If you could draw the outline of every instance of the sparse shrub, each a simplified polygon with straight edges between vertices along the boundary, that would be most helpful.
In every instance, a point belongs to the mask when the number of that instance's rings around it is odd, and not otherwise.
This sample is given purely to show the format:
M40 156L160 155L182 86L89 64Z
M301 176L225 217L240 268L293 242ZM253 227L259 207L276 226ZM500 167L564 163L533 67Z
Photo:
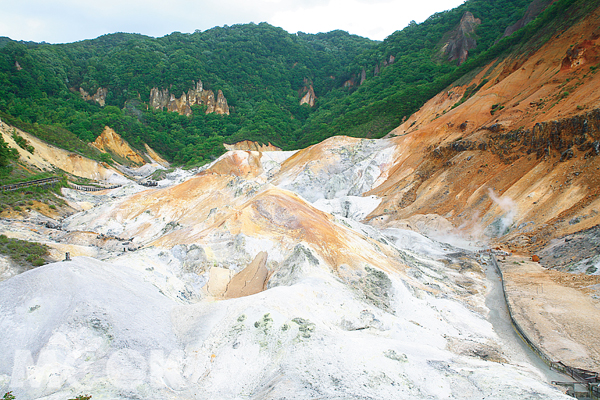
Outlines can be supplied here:
M493 104L490 112L493 116L496 112L501 110L506 107L499 104L494 104L494 106Z
M110 154L106 153L102 153L100 156L100 161L105 163L110 164L114 161L113 160Z
M34 242L30 242L12 238L9 238L5 235L0 235L0 253L9 257L14 261L20 264L29 264L35 267L43 265L46 261L42 258L48 253L48 246Z
M16 142L18 146L26 150L33 155L34 151L34 147L30 145L29 144L26 139L16 133L16 130L13 129L12 137L15 142Z
M37 259L33 260L31 264L35 267L37 267L41 266L45 264L45 260L41 258L35 258Z

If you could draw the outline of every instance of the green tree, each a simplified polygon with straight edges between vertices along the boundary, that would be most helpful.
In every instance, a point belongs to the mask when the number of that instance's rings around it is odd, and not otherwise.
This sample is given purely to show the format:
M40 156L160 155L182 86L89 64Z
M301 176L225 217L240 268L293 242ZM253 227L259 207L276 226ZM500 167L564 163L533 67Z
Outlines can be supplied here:
M10 165L10 161L18 159L19 155L17 150L10 147L4 140L0 134L0 169L6 169Z

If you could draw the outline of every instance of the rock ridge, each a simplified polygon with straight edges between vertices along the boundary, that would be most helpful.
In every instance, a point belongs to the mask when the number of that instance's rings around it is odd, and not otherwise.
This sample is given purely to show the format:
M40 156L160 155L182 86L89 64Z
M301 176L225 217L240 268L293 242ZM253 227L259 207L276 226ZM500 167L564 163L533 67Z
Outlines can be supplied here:
M146 163L140 154L131 148L127 142L110 127L106 126L101 135L97 137L95 141L91 145L101 151L112 153L127 160L132 163L139 165L142 165Z
M479 18L475 18L471 12L467 11L463 16L458 26L451 32L440 50L440 54L448 61L457 61L458 66L467 60L469 50L476 47L475 29L481 24L481 20Z

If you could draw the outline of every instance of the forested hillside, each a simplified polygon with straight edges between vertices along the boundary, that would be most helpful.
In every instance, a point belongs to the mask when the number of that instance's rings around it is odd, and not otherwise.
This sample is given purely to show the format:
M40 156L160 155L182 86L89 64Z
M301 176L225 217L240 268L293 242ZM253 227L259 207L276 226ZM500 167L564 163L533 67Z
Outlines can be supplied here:
M421 24L413 23L379 43L340 31L317 34L291 34L265 23L219 27L190 34L176 32L161 38L122 33L110 34L91 40L57 45L16 42L5 38L0 41L0 117L49 141L71 150L87 152L85 143L94 140L107 124L133 145L139 147L145 142L174 163L192 165L208 161L224 152L223 144L247 139L291 149L315 143L333 135L343 134L362 137L382 137L434 95L462 75L503 54L526 35L533 36L532 23L508 38L500 40L506 28L522 18L531 0L469 0L456 9L436 14ZM201 79L205 88L223 92L231 109L230 115L205 114L203 107L195 106L191 117L154 109L148 106L151 88L167 89L177 97L192 88ZM439 54L450 32L458 26L467 11L481 22L471 36L477 46L469 50L469 60L460 66ZM107 90L105 106L82 99L80 88L93 95L100 87ZM547 18L577 0L559 0L537 19ZM316 96L315 106L300 105L300 98L311 84Z

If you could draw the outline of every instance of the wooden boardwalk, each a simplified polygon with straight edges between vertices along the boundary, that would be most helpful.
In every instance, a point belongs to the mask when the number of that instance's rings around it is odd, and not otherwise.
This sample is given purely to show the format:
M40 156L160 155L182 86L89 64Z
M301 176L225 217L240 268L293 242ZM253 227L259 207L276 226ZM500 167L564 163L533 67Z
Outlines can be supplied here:
M50 177L52 178L47 178L18 183L0 186L0 191L12 191L27 187L34 186L42 186L52 184L61 181L61 178L55 177Z
M51 177L47 178L12 184L0 186L0 191L12 191L17 190L28 187L35 186L43 186L53 184L61 181L61 178L57 177ZM87 186L70 183L71 187L77 190L86 191L99 191L118 188L123 185L115 185L104 187Z

